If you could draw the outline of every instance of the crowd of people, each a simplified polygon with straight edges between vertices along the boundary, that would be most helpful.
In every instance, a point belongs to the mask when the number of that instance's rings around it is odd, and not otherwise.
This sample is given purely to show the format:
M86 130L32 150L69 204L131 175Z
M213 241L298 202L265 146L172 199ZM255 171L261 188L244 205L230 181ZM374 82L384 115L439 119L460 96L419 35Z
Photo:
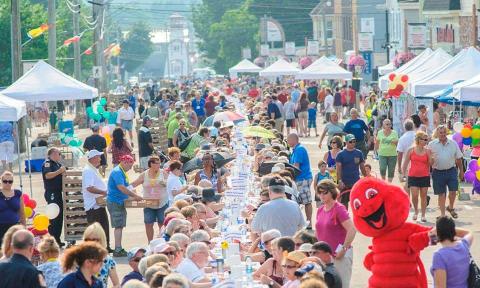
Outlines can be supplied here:
M231 203L225 197L231 186L229 178L238 172L238 137L245 138L247 158L242 156L259 187L245 192L249 201L242 205L239 216L244 230L249 232L238 245L240 258L247 267L241 283L260 283L269 287L350 287L356 283L352 273L356 229L349 213L350 190L361 177L377 177L370 164L378 159L380 168L378 177L392 183L396 171L410 194L413 210L412 221L427 222L426 208L429 204L428 188L432 185L441 211L433 231L441 248L435 253L430 270L436 287L466 287L469 270L469 250L473 240L472 233L456 227L454 220L459 217L454 205L463 171L463 154L456 143L447 137L448 129L440 120L428 119L424 105L404 123L401 136L392 126L392 113L387 100L379 93L360 95L352 87L331 83L319 86L316 82L281 85L256 82L249 78L247 82L186 82L168 90L152 87L132 89L117 111L114 103L106 104L111 119L90 122L92 134L84 140L86 162L82 172L82 196L88 225L81 242L64 249L61 239L63 223L62 176L67 168L60 163L60 150L51 147L42 169L46 203L57 203L62 213L51 221L46 235L27 230L22 191L13 188L14 175L8 171L1 174L0 233L3 257L0 261L1 287L166 287L170 288L211 287L230 280L227 270L233 273L233 267L224 267L225 226L238 220L227 219ZM155 200L155 205L143 208L146 242L136 241L137 247L124 249L123 234L128 227L126 200L145 200ZM202 125L207 118L229 111L246 115L249 125L268 132L269 137L237 135L240 130L233 121L211 121L211 125ZM155 119L160 119L167 131L168 151L157 152L150 130ZM311 155L302 141L309 137L318 138L318 149L329 147L318 163L311 163ZM131 270L127 275L119 275L115 258L126 257ZM99 132L105 126L111 126L111 144ZM362 116L373 107L375 115L369 123ZM142 119L135 143L135 118ZM218 156L228 155L237 160L221 162ZM427 129L430 120L436 122L434 134ZM0 127L13 133L7 122ZM323 131L317 131L317 124L325 123ZM99 204L98 197L106 198L106 205ZM251 271L252 262L257 263L255 272ZM109 237L113 228L113 241Z

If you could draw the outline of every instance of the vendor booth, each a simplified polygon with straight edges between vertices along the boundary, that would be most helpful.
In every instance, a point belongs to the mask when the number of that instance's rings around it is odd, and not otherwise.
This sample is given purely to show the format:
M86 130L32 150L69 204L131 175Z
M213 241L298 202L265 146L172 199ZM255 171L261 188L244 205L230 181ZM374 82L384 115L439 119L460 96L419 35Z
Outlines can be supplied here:
M352 79L352 72L346 70L327 58L328 57L323 56L315 61L309 66L300 72L296 75L296 79L309 80L317 80L323 79L327 80L334 79L338 79L347 80Z
M238 64L234 66L229 69L230 77L235 78L238 76L238 73L256 73L261 72L262 68L256 65L247 59L243 59L243 60L238 63Z
M259 72L260 76L265 77L270 77L289 76L293 76L300 72L300 69L297 68L292 64L283 59L279 59L268 67L261 71Z

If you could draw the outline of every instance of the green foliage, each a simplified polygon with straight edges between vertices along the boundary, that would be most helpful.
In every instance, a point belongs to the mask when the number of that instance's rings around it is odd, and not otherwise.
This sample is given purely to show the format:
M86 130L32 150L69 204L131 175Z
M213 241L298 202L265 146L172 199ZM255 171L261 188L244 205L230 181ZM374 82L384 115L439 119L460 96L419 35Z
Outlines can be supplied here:
M132 72L143 63L147 58L153 51L153 44L151 41L150 30L148 26L143 22L139 22L131 27L128 34L127 38L121 43L122 51L120 57L125 64L126 71Z
M252 50L252 54L255 54L255 50L258 37L258 19L248 12L245 8L247 2L240 0L204 0L201 5L194 8L192 19L197 37L201 40L198 44L200 50L206 57L214 60L214 67L217 72L222 73L226 73L229 67L234 65L241 60L241 49L249 46Z

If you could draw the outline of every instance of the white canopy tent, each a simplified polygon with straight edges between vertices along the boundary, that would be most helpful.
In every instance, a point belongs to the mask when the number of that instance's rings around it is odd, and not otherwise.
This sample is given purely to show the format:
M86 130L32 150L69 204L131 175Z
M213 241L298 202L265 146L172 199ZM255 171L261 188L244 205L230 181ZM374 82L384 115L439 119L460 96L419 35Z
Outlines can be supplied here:
M431 54L435 53L429 48L427 48L418 55L413 59L408 62L397 69L393 71L391 71L391 73L400 74L407 74L414 70L416 68L423 64L430 56ZM388 89L389 81L388 75L385 75L379 78L379 85L380 89L384 91Z
M465 102L466 101L480 103L480 74L476 75L478 76L473 77L468 80L454 85L452 94L453 98L457 101Z
M241 61L236 65L230 68L229 72L232 78L237 77L238 72L239 73L256 73L261 72L262 68L256 65L247 59L244 59Z
M395 69L394 63L392 62L388 63L388 64L378 67L378 71L379 75L384 75L393 72Z
M414 83L422 79L427 75L438 69L447 62L449 62L453 57L442 49L440 48L433 52L427 60L413 70L406 73L409 78L409 83L405 89L409 93L411 88L413 83Z
M412 82L410 88L411 88L410 93L415 96L424 96L431 92L451 87L455 82L467 80L479 74L480 74L480 53L475 47L470 47L463 50L450 60L436 70L428 74L420 80Z
M47 101L68 100L91 99L98 96L98 90L79 81L67 75L43 61L39 61L35 66L14 83L4 90L1 93L13 99L23 100L27 102Z
M261 71L259 72L260 76L265 77L289 76L296 75L300 70L290 63L285 60L281 58L275 62L268 67Z
M352 79L352 73L346 70L324 56L318 59L309 66L300 72L296 75L296 79L306 79L310 80L315 79L342 79L346 80L348 79Z
M18 138L19 132L18 126L18 122L22 117L26 116L26 105L25 101L13 99L4 95L0 94L0 121L15 122L15 126L17 138L16 140L17 142L18 158L17 156L18 163L20 183L20 187L21 187L23 191L23 185L21 169L20 146L20 142Z

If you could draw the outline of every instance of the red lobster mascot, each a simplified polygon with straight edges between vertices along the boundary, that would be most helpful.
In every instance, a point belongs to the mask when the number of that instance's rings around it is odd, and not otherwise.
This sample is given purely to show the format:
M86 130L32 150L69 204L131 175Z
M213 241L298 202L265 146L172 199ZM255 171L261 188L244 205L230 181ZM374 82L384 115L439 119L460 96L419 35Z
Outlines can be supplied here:
M410 201L408 196L402 188L390 184L378 179L369 177L360 179L353 187L350 196L350 203L355 227L362 234L372 238L371 252L366 255L364 262L366 269L372 272L369 282L369 288L427 288L426 272L420 257L420 251L429 245L430 239L428 231L432 228L422 226L414 223L406 222L409 212Z

